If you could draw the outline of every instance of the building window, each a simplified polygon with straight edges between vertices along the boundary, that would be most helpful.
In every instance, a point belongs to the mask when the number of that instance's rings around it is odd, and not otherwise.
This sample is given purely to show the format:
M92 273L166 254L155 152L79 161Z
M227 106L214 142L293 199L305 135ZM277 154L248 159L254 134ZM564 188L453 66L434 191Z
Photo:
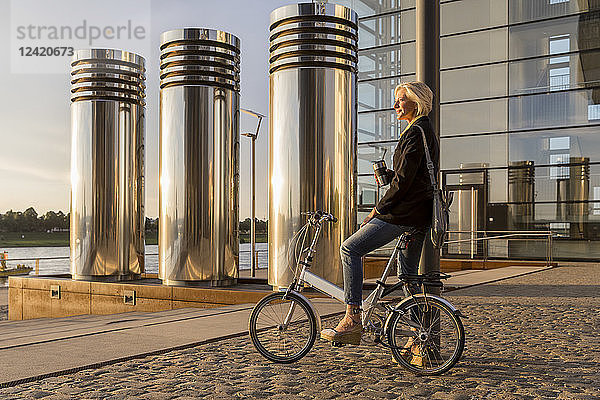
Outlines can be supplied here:
M551 57L549 60L548 79L550 91L563 90L568 89L570 85L570 64L569 66L570 56L560 56L558 57ZM549 37L549 54L558 54L568 52L570 49L570 40L569 35L559 35Z
M554 222L549 224L550 230L560 235L569 235L570 223L566 222L562 222L558 223Z
M588 119L589 121L596 120L600 120L600 105L598 104L594 104L592 105L588 105Z
M549 139L549 150L566 150L570 149L570 137L566 136L568 137L554 137Z
M593 190L593 198L595 202L593 204L593 215L600 215L600 187L594 187Z
M562 90L568 89L570 84L570 70L568 66L563 68L556 68L550 69L549 74L549 88L551 91Z
M570 39L568 34L564 35L550 36L549 39L549 55L564 53L570 51ZM550 64L565 63L569 63L569 56L561 56L559 57L553 57L549 60Z
M549 160L550 164L568 164L570 160L570 137L559 137L549 138L549 152L550 150ZM550 179L569 179L569 167L550 167Z

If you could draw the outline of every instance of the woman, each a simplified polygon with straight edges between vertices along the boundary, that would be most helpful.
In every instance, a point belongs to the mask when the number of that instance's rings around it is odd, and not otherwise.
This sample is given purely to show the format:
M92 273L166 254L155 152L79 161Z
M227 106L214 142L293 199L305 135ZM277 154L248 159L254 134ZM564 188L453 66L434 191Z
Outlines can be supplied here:
M410 122L401 134L393 156L393 170L388 170L389 175L393 177L388 190L368 216L363 221L359 230L342 243L340 250L343 267L346 314L334 329L324 329L321 333L322 338L340 343L359 344L362 333L361 314L363 275L362 257L396 238L405 232L411 231L412 240L399 256L401 273L416 275L426 229L431 223L433 203L433 191L426 163L425 151L421 131L417 126L423 129L435 168L439 172L439 146L431 124L427 116L432 108L433 94L427 85L421 82L411 82L398 85L394 92L395 99L394 108L398 119Z

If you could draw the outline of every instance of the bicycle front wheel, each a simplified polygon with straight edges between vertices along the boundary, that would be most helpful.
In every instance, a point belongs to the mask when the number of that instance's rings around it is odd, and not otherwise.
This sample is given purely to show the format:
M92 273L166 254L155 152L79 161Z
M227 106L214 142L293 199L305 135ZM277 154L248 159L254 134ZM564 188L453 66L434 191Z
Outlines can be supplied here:
M459 317L445 304L436 298L419 296L408 301L395 310L388 325L387 336L394 358L404 368L414 373L425 375L434 375L441 374L452 368L462 355L465 341L463 325Z
M292 293L286 294L282 292L268 295L259 301L252 311L249 322L249 331L252 342L261 355L272 361L280 363L291 363L297 361L306 355L315 343L317 332L317 324L315 315L306 301Z

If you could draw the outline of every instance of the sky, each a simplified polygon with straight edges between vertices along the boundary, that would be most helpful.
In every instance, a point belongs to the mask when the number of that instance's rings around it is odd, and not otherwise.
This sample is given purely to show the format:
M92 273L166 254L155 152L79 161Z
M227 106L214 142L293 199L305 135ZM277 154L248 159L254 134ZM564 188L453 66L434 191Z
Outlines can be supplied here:
M0 61L0 212L24 210L33 206L40 215L50 210L69 212L71 137L70 139L69 57L24 57L19 54L19 46L35 46L40 43L28 37L20 41L15 40L18 27L33 24L37 26L80 26L83 18L90 24L105 26L131 20L147 29L146 39L138 42L112 40L113 47L139 51L146 58L147 78L145 181L146 185L145 202L146 215L153 218L158 215L159 105L159 36L164 31L186 27L199 27L223 30L238 36L241 41L241 107L268 115L268 37L269 15L273 9L295 2L288 0L223 0L219 1L197 0L106 0L102 2L66 0L0 0L0 54L4 55ZM257 165L256 217L266 219L268 213L268 120L264 120L257 141ZM240 154L240 220L250 216L250 140L242 136ZM255 131L256 119L242 113L240 132ZM68 40L54 40L55 45L71 46ZM80 43L78 48L95 47Z

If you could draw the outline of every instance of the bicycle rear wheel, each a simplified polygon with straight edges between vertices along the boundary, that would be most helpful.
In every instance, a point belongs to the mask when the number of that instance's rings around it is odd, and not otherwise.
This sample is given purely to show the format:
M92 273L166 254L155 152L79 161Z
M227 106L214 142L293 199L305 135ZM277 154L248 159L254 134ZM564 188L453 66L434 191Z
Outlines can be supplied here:
M435 298L415 297L403 304L394 312L388 325L387 338L394 357L399 364L406 369L417 374L428 375L442 374L452 368L462 355L465 341L463 324L460 319L447 305Z
M282 292L268 295L259 301L252 311L249 322L249 331L252 342L261 355L272 361L280 363L291 363L297 361L306 355L314 345L317 334L317 324L315 315L306 301L292 293L286 294Z

